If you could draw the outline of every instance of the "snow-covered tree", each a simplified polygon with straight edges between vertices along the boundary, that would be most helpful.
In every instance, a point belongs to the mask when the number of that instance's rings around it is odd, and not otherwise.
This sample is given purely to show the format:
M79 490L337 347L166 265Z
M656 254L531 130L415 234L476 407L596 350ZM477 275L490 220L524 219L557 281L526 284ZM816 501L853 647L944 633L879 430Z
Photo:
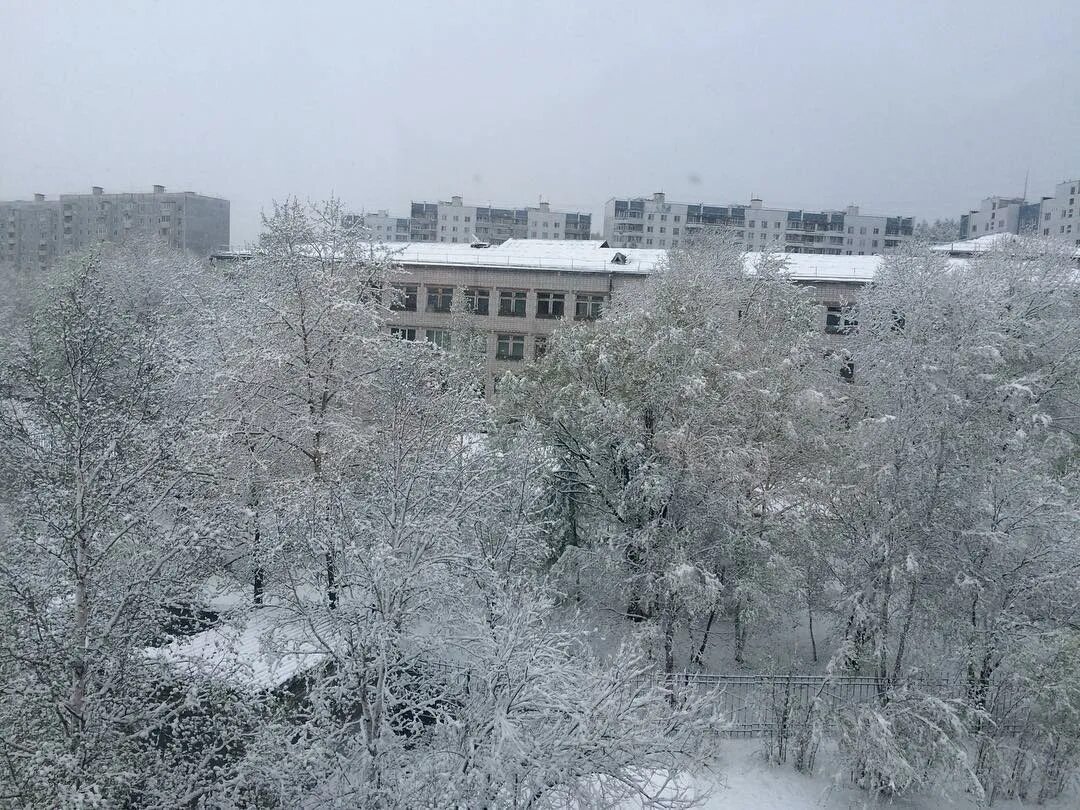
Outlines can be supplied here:
M662 666L669 672L675 668L674 633L692 612L711 619L712 610L722 606L735 623L734 659L742 661L749 629L759 613L781 605L766 594L789 576L783 553L782 528L793 513L786 489L798 478L800 399L822 361L814 346L816 311L802 291L783 276L781 256L765 256L754 268L745 268L743 254L731 243L717 237L671 254L666 267L616 299L598 323L559 329L550 341L547 357L506 390L508 416L535 435L572 484L559 495L574 511L574 534L590 545L596 566L614 565L614 580L631 616L655 618L660 629Z
M191 439L199 432L202 409L200 376L187 360L184 304L174 282L192 269L189 261L158 245L134 244L119 248L106 246L69 258L36 289L25 342L5 355L3 375L10 388L0 406L0 471L5 538L0 548L0 602L5 618L0 633L0 676L5 684L0 709L1 793L14 804L40 806L124 803L154 761L145 736L169 719L169 709L153 699L154 683L139 651L156 640L168 620L167 609L201 573L201 559L214 534L199 518L200 483Z
M960 238L960 225L959 220L952 218L938 219L931 223L925 219L916 224L914 231L914 235L917 240L932 244L940 244L955 241Z

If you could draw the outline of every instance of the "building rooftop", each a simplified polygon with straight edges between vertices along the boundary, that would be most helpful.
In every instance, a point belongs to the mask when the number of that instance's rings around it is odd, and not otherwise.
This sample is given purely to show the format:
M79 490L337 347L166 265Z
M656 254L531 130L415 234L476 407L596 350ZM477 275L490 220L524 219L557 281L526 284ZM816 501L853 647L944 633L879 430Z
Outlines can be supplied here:
M397 263L413 265L458 265L497 268L549 269L563 271L592 272L612 272L646 274L653 271L667 253L663 250L609 248L607 243L599 240L567 240L509 239L501 244L484 247L474 247L467 243L434 243L430 242L386 243L392 257Z

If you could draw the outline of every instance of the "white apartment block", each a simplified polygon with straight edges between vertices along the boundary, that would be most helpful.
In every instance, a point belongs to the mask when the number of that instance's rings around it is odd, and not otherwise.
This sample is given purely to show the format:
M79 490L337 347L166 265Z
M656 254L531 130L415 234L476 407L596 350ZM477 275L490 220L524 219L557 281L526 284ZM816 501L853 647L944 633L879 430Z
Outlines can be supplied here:
M1044 236L1067 240L1080 247L1080 183L1080 179L1063 181L1056 186L1054 196L1043 199L1040 204L1037 233Z
M398 242L436 242L448 244L466 244L481 242L497 245L511 239L585 240L590 238L591 214L552 210L549 203L540 202L536 207L511 208L466 204L461 196L453 196L450 200L434 203L412 202L409 217L396 217L383 210L373 214L349 215L346 220L355 221L359 216L377 241Z
M1080 179L1064 181L1056 185L1053 196L1043 197L1039 202L1028 202L1023 198L994 196L985 198L978 209L973 209L960 217L960 236L962 240L1003 233L1036 235L1069 241L1080 247L1080 205L1076 204L1080 196Z
M382 210L372 213L366 213L357 219L371 232L372 238L380 242L411 242L410 229L410 218L393 216L389 215L388 210Z
M993 196L983 199L978 209L973 209L960 217L960 239L967 239L1001 233L1017 234L1030 231L1036 227L1039 216L1040 203L1028 203L1022 198Z
M650 197L610 199L605 206L603 235L612 247L668 249L684 245L687 239L706 230L726 230L749 252L770 249L784 252L832 255L879 255L895 250L913 237L913 221L911 217L861 215L857 206L849 206L843 211L816 212L765 207L759 198L752 199L749 204L714 205L667 202L665 193L657 193Z

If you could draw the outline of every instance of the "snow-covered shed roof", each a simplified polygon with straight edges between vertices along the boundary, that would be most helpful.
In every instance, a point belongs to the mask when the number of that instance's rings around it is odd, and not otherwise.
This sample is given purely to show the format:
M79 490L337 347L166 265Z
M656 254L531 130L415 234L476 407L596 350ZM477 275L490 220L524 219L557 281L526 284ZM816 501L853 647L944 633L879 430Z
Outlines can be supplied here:
M326 637L325 629L316 634L306 618L280 606L268 605L234 617L220 626L178 639L164 647L146 649L146 657L164 662L182 674L202 677L225 683L244 690L263 691L279 687L298 675L312 669L327 660L329 651L317 641L317 634Z

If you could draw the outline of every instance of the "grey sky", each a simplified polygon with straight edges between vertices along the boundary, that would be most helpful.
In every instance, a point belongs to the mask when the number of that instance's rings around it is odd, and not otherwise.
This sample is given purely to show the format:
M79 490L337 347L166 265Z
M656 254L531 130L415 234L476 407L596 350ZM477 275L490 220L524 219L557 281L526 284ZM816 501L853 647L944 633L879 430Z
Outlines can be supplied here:
M352 206L406 212L409 199L445 199L458 192L473 202L532 203L541 195L555 205L600 212L605 198L663 190L678 201L745 201L755 192L769 204L817 208L859 203L867 213L909 213L918 217L955 216L990 193L1019 194L1030 168L1030 196L1051 192L1054 183L1080 174L1080 3L1075 0L799 3L743 2L381 2L160 2L0 0L0 199L85 190L95 183L115 191L148 189L152 183L227 196L232 202L234 243L257 234L259 209L288 194L317 198L336 193Z

